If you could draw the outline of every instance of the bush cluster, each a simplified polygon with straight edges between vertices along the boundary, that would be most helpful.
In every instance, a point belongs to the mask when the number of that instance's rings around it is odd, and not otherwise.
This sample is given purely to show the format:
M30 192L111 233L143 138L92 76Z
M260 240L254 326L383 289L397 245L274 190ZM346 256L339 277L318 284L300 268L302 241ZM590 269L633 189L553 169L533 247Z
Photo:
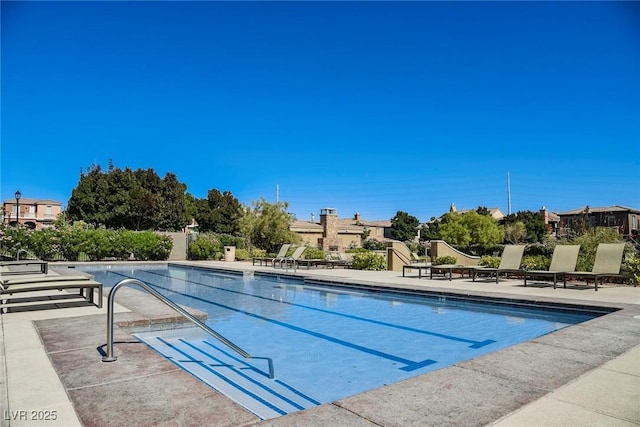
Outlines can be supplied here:
M493 268L498 268L500 263L501 258L497 256L482 256L480 262L479 260L479 265L484 267Z
M248 250L245 238L225 234L209 233L198 233L196 239L190 244L189 251L189 258L193 260L219 260L224 257L224 246L236 246L235 257L236 260L247 260L256 257L265 256L265 251L257 249Z
M634 255L628 258L626 262L624 267L625 271L629 278L629 282L635 286L640 286L640 256Z
M309 260L315 260L319 259L323 260L326 259L326 255L324 251L322 249L309 247L303 252L302 258Z
M357 252L353 254L353 259L352 268L360 270L368 270L381 271L387 269L387 265L386 260L384 256L373 252Z
M432 264L435 265L455 265L458 259L452 256L439 256L441 257L436 257L432 260Z
M521 267L526 270L548 270L551 262L550 258L544 255L528 255L523 257L521 263Z
M138 232L127 230L112 230L100 228L94 229L81 225L58 229L50 228L42 230L31 230L20 227L14 227L0 226L0 246L4 255L8 257L15 258L18 252L26 251L42 260L52 261L59 260L76 261L82 259L96 261L108 259L113 260L167 260L174 244L170 237L149 231Z

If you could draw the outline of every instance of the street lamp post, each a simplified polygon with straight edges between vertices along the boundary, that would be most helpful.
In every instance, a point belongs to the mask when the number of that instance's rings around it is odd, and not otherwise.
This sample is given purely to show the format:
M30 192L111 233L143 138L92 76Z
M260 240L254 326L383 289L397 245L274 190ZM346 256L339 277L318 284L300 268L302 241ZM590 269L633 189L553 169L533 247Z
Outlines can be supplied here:
M19 201L21 197L21 193L18 189L15 193L16 205L16 227L20 226L19 225Z

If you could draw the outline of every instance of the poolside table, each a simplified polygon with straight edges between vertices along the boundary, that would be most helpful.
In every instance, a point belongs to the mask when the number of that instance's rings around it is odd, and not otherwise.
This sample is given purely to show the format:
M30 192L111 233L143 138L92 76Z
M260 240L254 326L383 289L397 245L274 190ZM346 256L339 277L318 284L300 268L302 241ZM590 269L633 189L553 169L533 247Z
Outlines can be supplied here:
M460 273L463 278L465 272L468 272L470 276L474 268L471 266L458 265L448 264L441 265L433 266L430 272L430 279L433 279L433 274L443 273L447 278L447 273L449 281L453 280L452 279L452 274L454 271Z
M412 270L417 269L418 271L418 277L421 278L422 276L422 270L429 270L431 269L431 265L423 264L409 264L407 265L403 265L403 277L405 277L405 274L406 270Z

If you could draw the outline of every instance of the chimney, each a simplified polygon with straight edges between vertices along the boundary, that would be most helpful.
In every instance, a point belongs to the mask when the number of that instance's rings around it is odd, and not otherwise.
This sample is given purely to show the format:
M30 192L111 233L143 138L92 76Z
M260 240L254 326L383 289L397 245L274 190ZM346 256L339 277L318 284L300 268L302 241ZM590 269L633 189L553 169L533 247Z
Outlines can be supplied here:
M325 251L340 251L340 241L338 237L338 221L337 210L332 208L323 208L320 213L320 223L323 227L322 248Z

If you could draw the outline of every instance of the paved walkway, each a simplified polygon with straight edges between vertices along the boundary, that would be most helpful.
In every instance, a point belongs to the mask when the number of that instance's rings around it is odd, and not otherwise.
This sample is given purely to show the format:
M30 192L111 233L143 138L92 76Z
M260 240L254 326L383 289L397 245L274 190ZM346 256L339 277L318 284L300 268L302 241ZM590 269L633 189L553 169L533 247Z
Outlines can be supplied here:
M203 412L197 415L182 412L181 419L160 418L156 424L173 425L284 425L423 426L427 425L522 426L640 426L640 288L619 287L558 289L536 286L523 287L520 280L472 283L469 279L433 280L404 277L399 272L368 272L338 269L310 269L295 272L322 280L353 282L487 298L498 297L544 303L568 303L621 309L615 312L516 346L447 368L301 412L262 422L236 409L232 402L208 394L205 401L217 411L227 410L226 416L214 419ZM101 376L104 365L95 352L95 343L105 343L106 305L102 310L87 305L52 308L48 310L14 312L0 315L0 426L61 425L143 425L130 416L143 412L146 403L161 412L159 402L170 388L155 387L155 381L187 381L188 374L173 371L153 354L147 354L162 373L129 372L124 380ZM125 384L137 393L127 396L128 400L114 400L104 415L82 398L102 386L112 395ZM213 267L274 272L272 268L253 266L249 263L200 262L191 264ZM147 392L134 388L133 375L140 384L147 384ZM197 405L188 399L180 402L187 411ZM116 305L119 316L124 316L130 309ZM174 393L166 401L178 406ZM86 359L84 348L91 350L89 363ZM74 351L62 352L64 347L72 347ZM78 340L92 343L79 345ZM118 351L129 351L123 345ZM189 383L190 389L199 385ZM83 325L75 330L72 325Z

